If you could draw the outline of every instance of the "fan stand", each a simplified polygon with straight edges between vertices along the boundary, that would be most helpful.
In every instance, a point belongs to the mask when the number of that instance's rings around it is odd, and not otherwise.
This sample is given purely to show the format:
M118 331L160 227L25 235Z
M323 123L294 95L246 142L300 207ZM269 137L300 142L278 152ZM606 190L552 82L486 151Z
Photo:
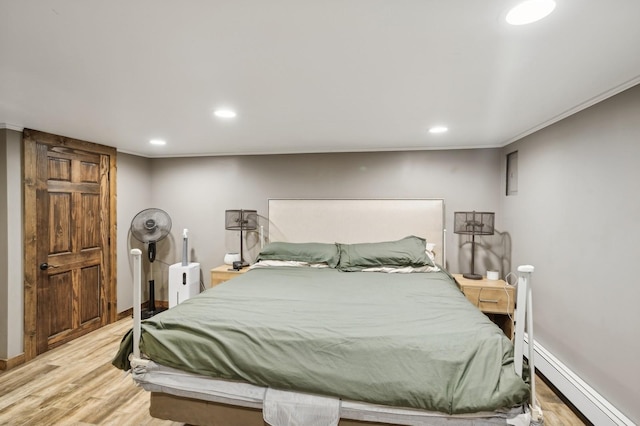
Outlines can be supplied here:
M149 242L148 249L148 259L150 262L150 270L149 291L149 295L148 308L141 311L141 319L147 319L152 317L158 313L164 311L164 308L156 309L155 300L155 281L153 275L153 265L155 258L155 242Z
M155 300L155 283L154 279L149 279L149 295L148 308L141 311L141 319L147 319L152 317L160 311L156 311ZM150 276L152 277L152 272L150 272ZM150 270L153 269L152 265Z

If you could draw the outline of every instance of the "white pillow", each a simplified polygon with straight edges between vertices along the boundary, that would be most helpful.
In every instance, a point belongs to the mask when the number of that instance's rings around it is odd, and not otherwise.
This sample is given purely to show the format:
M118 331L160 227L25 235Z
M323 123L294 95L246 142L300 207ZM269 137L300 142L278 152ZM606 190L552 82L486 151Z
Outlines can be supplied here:
M434 265L436 264L435 259L435 255L433 252L434 249L436 244L427 242L426 245L426 253L427 255L431 260Z
M436 266L427 266L413 267L409 266L401 267L400 268L387 266L385 267L377 267L362 269L362 272L372 272L395 273L417 273L436 272L440 271L440 268Z
M329 267L327 263L312 263L300 261L286 260L260 260L249 267L252 269L270 267L302 267L323 268L327 268Z

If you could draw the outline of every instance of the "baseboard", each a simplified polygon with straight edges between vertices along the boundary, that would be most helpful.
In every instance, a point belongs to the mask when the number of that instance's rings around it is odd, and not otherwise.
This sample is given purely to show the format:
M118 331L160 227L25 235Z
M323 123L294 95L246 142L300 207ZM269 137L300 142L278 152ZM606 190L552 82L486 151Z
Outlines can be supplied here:
M9 370L25 363L25 358L23 353L17 356L7 359L0 359L0 371L4 371ZM133 313L133 307L126 310L117 314L117 321L127 317L131 317ZM168 309L168 301L155 301L156 307ZM141 306L142 309L146 309L148 305L148 302L144 302Z
M590 421L595 425L630 426L636 426L633 422L617 409L606 399L585 382L539 343L534 341L535 367ZM528 337L525 333L525 345L529 343ZM529 348L525 348L526 355Z
M117 316L117 321L121 320L125 318L130 317L133 315L133 308L130 308L126 310L118 313Z
M120 320L127 317L132 317L133 313L133 308L130 308L126 310L118 313L117 316L117 320ZM168 301L155 301L155 306L159 308L168 309ZM147 302L143 302L141 305L141 309L143 309L143 310L148 308L148 300Z
M20 354L20 355L7 359L0 359L0 371L4 371L9 370L25 363L25 359L24 354Z

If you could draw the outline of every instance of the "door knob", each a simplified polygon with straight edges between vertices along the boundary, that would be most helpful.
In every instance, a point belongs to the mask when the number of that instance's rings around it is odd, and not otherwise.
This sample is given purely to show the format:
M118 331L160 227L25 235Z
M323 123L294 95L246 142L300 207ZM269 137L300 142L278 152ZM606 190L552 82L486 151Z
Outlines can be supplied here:
M56 268L59 266L49 265L49 264L45 262L46 263L41 263L39 267L41 271L42 270L46 270L52 268Z

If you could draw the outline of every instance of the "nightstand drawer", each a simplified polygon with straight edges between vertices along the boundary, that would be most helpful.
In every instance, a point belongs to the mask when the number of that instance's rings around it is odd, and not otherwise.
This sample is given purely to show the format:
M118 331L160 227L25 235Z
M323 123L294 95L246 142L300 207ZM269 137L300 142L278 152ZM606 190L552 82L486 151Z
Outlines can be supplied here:
M486 314L502 329L510 339L513 335L513 324L510 317L514 314L515 302L515 287L508 284L503 280L487 280L485 277L480 280L467 279L461 274L452 274L455 279L468 300L480 310Z
M468 300L472 302L476 306L483 312L490 313L498 313L505 314L513 312L515 303L513 292L511 289L497 288L492 288L480 287L476 288L464 287L464 293Z

